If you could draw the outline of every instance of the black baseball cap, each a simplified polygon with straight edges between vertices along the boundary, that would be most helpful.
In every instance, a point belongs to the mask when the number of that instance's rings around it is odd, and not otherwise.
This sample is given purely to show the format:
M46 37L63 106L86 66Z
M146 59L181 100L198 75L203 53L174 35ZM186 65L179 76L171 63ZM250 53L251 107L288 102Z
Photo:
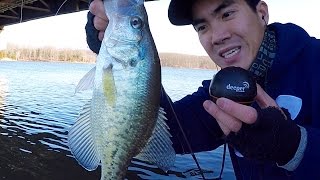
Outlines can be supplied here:
M191 13L193 3L197 0L171 0L168 10L168 16L171 23L175 25L188 25L192 24L192 11Z

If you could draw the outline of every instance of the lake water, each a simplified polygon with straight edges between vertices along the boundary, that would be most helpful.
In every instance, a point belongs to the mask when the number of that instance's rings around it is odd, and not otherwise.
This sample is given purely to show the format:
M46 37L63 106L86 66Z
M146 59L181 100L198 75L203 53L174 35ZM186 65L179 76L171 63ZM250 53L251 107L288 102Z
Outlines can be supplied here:
M95 64L50 63L46 62L18 62L2 61L0 64L0 134L0 179L100 179L100 170L89 172L83 169L75 160L72 156L67 145L67 133L69 129L75 121L79 111L91 96L89 92L74 94L75 87L84 74L92 68ZM129 169L128 175L127 179L199 179L201 177L194 161L190 155L177 155L175 165L167 174L150 164L134 159ZM190 93L196 91L203 79L211 79L215 71L211 70L203 70L168 68L164 67L162 70L162 78L163 84L168 94L173 100L177 100ZM197 153L196 155L201 167L205 172L206 179L214 179L219 175L221 167L223 147L217 149L212 151ZM235 179L232 167L228 153L227 154L223 175L223 179Z

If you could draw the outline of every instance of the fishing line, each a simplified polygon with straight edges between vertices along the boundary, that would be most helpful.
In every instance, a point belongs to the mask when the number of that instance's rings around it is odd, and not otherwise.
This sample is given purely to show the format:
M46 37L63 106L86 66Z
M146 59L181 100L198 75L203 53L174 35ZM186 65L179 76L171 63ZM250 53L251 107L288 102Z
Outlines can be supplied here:
M63 6L68 0L65 0L60 6L57 11L55 15L55 16L58 15L58 14L60 10Z
M226 144L227 144L225 141L224 146L223 156L221 168L219 176L219 179L222 179L222 176L224 168L226 155Z
M21 4L20 13L20 24L22 22L23 16L23 12L24 0L21 0Z
M202 170L198 161L194 153L188 140L180 122L174 110L171 102L168 95L165 93L167 99L169 103L170 107L177 122L183 136L184 140L185 140L191 155L192 155L193 158L198 168L203 179L206 180L206 178L204 176L203 170ZM162 85L161 84L162 89L164 89Z

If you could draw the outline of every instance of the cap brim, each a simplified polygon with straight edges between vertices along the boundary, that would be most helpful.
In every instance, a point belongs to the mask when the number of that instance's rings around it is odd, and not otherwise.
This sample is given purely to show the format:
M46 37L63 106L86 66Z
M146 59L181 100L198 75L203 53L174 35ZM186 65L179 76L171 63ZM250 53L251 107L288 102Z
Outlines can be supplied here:
M168 16L171 23L175 25L188 25L192 24L192 20L191 9L193 1L194 0L171 0L168 10Z

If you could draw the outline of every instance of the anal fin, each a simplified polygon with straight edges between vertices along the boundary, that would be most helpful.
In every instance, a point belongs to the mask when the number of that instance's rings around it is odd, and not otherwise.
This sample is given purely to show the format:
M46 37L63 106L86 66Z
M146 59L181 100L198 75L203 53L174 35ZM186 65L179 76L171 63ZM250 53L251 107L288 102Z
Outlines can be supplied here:
M98 157L98 153L94 143L91 130L90 123L91 103L90 102L85 105L80 113L80 114L76 122L72 127L68 134L68 144L72 154L74 155L79 164L89 171L95 170L98 166L100 162L100 158Z

